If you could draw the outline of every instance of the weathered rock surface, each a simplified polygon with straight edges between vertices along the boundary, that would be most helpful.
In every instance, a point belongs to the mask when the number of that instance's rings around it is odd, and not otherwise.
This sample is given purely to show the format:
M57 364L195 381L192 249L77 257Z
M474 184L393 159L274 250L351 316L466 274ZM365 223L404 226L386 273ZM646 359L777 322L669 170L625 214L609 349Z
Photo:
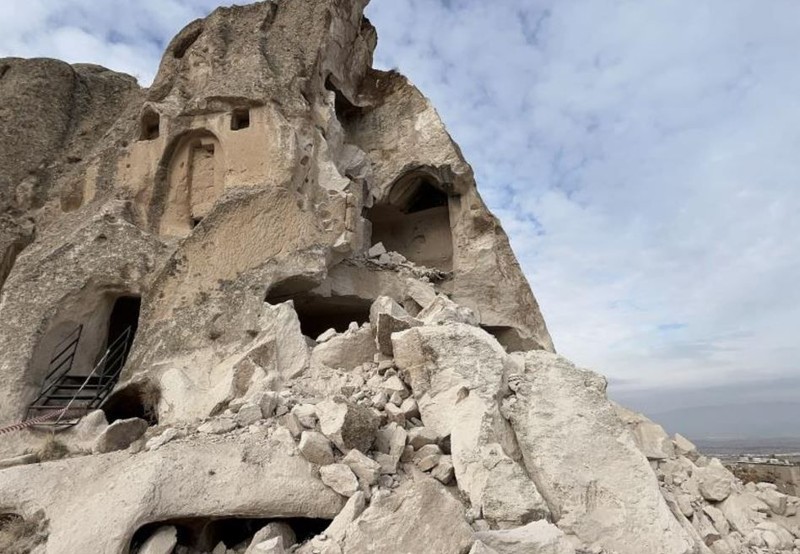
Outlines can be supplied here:
M464 519L464 508L439 483L431 479L424 479L407 483L389 497L373 503L347 528L343 552L391 552L399 554L437 553L442 554L461 554L469 549L473 541L472 530Z
M319 403L316 407L321 431L327 437L344 453L352 449L357 449L363 452L369 450L375 438L375 434L378 428L379 422L378 418L366 408L352 404L340 398L336 398Z
M124 449L128 447L135 441L143 436L148 427L148 423L144 420L136 418L116 421L109 425L98 437L94 443L93 450L96 453L106 453Z
M76 458L39 465L10 468L0 472L0 487L6 508L27 513L42 509L49 521L49 535L45 550L47 554L73 554L77 552L111 553L126 550L134 532L144 522L192 517L198 514L214 514L218 517L257 514L263 517L304 517L333 518L344 504L342 498L322 483L312 466L300 456L289 433L279 429L271 437L255 434L207 439L198 434L192 442L172 442L156 450L132 456L119 452L98 456ZM28 486L35 480L37 487Z
M549 516L548 507L525 471L507 452L518 455L512 429L500 413L499 399L504 389L506 372L511 363L502 347L485 331L458 322L444 325L418 327L393 336L396 364L409 375L423 421L428 431L412 430L412 445L422 445L424 433L428 432L441 437L450 436L452 459L459 488L468 495L473 506L481 510L488 519L504 526L519 525Z
M504 408L514 428L528 471L539 487L559 528L578 537L584 542L621 553L638 554L642 552L684 554L692 551L692 542L670 512L660 493L656 479L648 463L607 398L605 380L590 372L578 368L559 356L541 352L530 352L525 355L525 373L521 375L514 395L504 400Z
M487 531L475 533L475 538L490 551L499 554L574 554L575 550L565 537L564 533L555 526L544 521L537 521L516 529L500 531Z

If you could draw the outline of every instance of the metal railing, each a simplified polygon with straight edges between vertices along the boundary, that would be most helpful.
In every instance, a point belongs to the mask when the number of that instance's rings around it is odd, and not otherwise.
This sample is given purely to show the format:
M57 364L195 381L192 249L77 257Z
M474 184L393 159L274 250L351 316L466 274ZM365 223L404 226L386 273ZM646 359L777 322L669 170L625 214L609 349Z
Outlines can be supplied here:
M79 410L93 410L99 407L116 383L127 359L133 336L132 327L127 327L124 332L114 339L88 376L71 376L76 379L83 378L82 382L74 394L62 398L69 399L65 406L50 406L45 403L60 390L66 387L64 383L72 366L71 361L66 372L61 369L50 373L40 393L28 409L28 415L33 410L40 410L49 409L62 411L53 425L59 425L65 416ZM71 408L78 399L89 402L75 408ZM90 396L84 396L85 391ZM74 389L72 385L68 388ZM63 354L59 353L57 357Z
M128 327L108 348L103 356L83 382L80 387L66 405L65 410L53 424L57 426L69 411L75 401L99 371L99 387L91 386L96 391L94 396L85 407L90 410L97 408L102 402L113 387L123 368L128 354L132 329Z
M48 373L44 381L45 385L52 380L56 380L61 376L53 377L58 373L65 374L69 372L72 367L76 354L78 345L82 334L83 325L81 324L57 344L54 349L55 354L51 359L48 368Z

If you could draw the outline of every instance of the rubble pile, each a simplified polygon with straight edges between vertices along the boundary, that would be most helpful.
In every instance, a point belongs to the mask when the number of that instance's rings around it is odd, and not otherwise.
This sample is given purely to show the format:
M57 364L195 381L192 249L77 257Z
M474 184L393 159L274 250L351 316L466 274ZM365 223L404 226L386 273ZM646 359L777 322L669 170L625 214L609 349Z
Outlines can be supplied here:
M220 9L186 27L168 46L150 89L105 68L47 60L0 59L0 456L0 552L47 554L362 554L712 554L800 553L799 501L764 483L743 485L715 460L705 458L686 440L607 400L605 379L557 355L541 312L499 223L482 201L471 169L428 100L400 74L371 68L377 33L363 13L368 0L281 0Z

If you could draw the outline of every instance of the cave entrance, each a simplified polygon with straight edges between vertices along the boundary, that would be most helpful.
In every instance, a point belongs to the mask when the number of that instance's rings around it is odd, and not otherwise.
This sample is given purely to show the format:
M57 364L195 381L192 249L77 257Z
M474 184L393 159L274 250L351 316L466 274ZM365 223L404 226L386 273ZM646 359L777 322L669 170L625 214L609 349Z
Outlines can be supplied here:
M387 250L399 253L415 264L451 272L453 265L453 241L450 221L448 196L432 180L425 176L410 176L399 181L393 186L385 202L378 203L365 214L372 224L372 244L383 243Z
M314 284L301 278L291 278L272 287L266 295L265 301L273 305L292 300L300 323L302 333L313 340L329 329L334 328L339 333L346 331L351 323L355 322L360 325L369 322L369 316L372 300L356 296L323 295L307 290L303 290L304 286L310 288Z
M300 544L323 532L330 524L330 520L309 518L267 519L263 518L209 517L198 517L196 518L178 518L148 524L138 529L132 538L130 552L138 552L148 539L163 527L174 527L177 532L177 547L192 552L213 552L222 542L227 550L245 551L256 533L270 523L284 524L290 542ZM286 544L287 549L294 544Z
M69 406L71 415L80 415L101 405L116 383L126 362L137 330L141 305L141 297L134 295L104 294L76 298L61 310L60 315L38 347L33 362L42 382L40 392L29 408L28 415L33 416Z
M125 341L125 348L123 348L120 356L122 366L125 363L138 327L141 308L141 297L137 296L123 296L116 299L109 317L108 330L108 334L106 344L107 349L122 341Z

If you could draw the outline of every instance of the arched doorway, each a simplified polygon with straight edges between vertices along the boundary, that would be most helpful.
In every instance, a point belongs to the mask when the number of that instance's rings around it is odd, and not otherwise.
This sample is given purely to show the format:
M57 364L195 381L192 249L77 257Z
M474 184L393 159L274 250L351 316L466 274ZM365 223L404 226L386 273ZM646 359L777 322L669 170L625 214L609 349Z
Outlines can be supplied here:
M411 174L399 180L391 189L385 200L376 204L366 214L372 225L372 245L382 241L387 250L397 252L416 264L446 271L453 270L453 241L450 221L448 196L433 179L423 174Z
M185 236L209 213L224 190L224 172L225 168L221 146L216 136L206 130L189 134L180 140L169 163L167 175L169 193L160 227L162 235Z

